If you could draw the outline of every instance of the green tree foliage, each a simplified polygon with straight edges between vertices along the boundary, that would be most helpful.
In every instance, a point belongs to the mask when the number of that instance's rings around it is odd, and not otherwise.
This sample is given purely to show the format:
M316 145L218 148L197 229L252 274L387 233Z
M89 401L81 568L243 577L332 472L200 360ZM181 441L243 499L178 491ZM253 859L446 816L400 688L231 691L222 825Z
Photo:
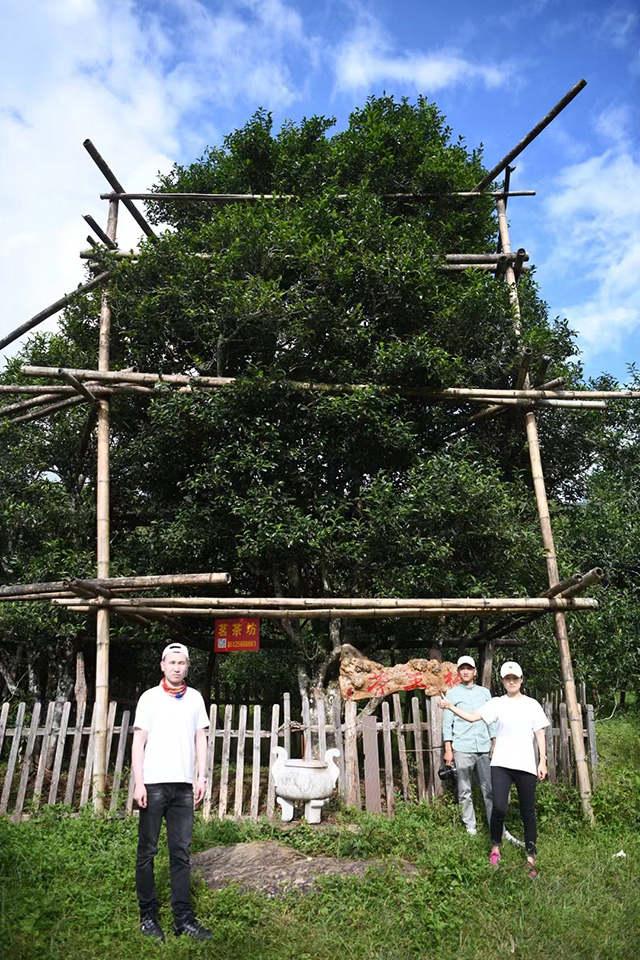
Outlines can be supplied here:
M116 573L230 570L235 590L251 595L442 596L535 594L545 587L545 577L520 416L510 413L474 432L460 433L461 420L478 407L382 394L374 386L384 384L417 388L459 385L511 386L518 352L506 286L482 271L451 275L438 269L446 252L487 252L497 240L491 199L466 200L441 194L471 188L483 173L480 152L455 141L436 107L421 98L415 104L372 98L351 116L347 130L330 135L333 120L319 116L286 125L274 136L270 115L263 111L190 166L177 166L157 183L157 192L269 193L280 199L228 205L153 200L146 211L154 223L167 226L156 243L144 242L137 262L117 261L113 284L112 367L236 377L235 385L213 392L181 393L161 385L152 398L115 399L112 420L113 560ZM69 572L89 572L95 477L92 445L79 466L74 458L86 413L76 410L44 424L4 430L11 457L25 465L7 499L2 546L5 576L23 580L29 554L31 578L52 558L41 537L32 553L10 539L20 524L13 500L27 497L26 511L41 486L52 504L57 554L79 553ZM585 414L548 414L542 428L551 494L575 500L595 453ZM20 361L93 367L96 363L98 295L79 300L66 311L59 336L34 338L6 376L15 380ZM580 381L571 332L562 321L550 321L531 277L521 278L523 342L534 350L534 362L550 355L554 374ZM300 685L323 682L338 635L320 621L266 626L266 637L297 651ZM456 618L445 624L432 620L346 625L350 641L367 645L399 640L421 643L473 631L477 625ZM294 389L289 380L372 384L356 394L332 394ZM202 642L211 635L211 623L188 622L184 638ZM441 197L402 203L386 194L440 192ZM127 625L122 635L129 643L136 630Z

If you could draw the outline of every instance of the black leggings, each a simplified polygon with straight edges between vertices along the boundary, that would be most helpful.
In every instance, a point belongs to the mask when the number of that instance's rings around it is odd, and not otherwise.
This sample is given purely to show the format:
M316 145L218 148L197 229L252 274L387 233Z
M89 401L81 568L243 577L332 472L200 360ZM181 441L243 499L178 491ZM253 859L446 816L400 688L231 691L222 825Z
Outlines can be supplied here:
M537 775L528 772L496 766L492 766L491 770L493 797L493 806L490 827L491 841L494 846L499 846L502 841L504 821L508 808L510 787L514 782L517 790L521 817L524 828L525 846L528 855L534 856L536 852L537 831L535 809L535 795L537 783Z

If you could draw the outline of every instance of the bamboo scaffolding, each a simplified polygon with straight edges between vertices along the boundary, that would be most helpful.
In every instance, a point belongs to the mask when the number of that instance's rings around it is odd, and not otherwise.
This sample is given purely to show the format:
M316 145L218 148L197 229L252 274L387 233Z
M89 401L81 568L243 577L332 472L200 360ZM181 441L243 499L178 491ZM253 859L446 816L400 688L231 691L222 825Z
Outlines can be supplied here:
M591 801L591 786L582 733L582 716L576 693L574 674L565 616L561 609L554 611L555 633L560 655L561 668L575 760L578 784L585 816L591 823L595 822ZM556 586L560 581L541 457L536 418L534 411L527 411L525 415L525 425L532 476L550 587ZM514 328L517 336L521 336L520 309L516 278L512 267L508 265L506 276L513 308ZM496 202L499 230L502 248L506 253L511 252L510 239L504 198L498 198ZM547 117L540 130L586 85L581 81ZM525 387L529 386L526 378Z
M508 407L498 404L494 404L487 409L464 420L462 424L462 429L451 436L456 436L469 426L492 419L507 412ZM563 378L558 378L548 382L540 388L549 390L561 385L565 382Z
M87 151L116 193L116 196L109 196L110 202L116 201L121 198L126 208L136 221L146 235L152 240L157 240L157 236L144 217L126 194L122 185L104 159L95 147L90 139L86 139L83 143L83 145ZM109 236L109 231L107 228L107 234L115 245L115 237Z
M100 274L70 293L51 304L22 324L0 340L0 350L5 348L26 333L67 306L76 296L90 292L106 282L114 274L111 269Z
M292 194L216 194L194 193L131 193L115 190L113 192L100 194L100 198L104 200L120 199L124 202L138 200L170 202L189 201L199 201L222 205L226 204L272 200L299 200L305 198ZM492 196L531 197L537 195L535 190L510 191L506 195L504 190L479 192L477 187L470 191L428 192L419 194L409 193L389 193L380 195L382 199L398 201L416 202L447 197L457 197L474 198L478 196ZM349 199L349 194L338 194L336 200L344 201Z
M0 384L0 394L17 395L48 395L52 397L60 395L72 396L78 391L72 386L54 384L46 386L42 385ZM115 383L109 386L84 380L85 385L90 388L93 395L112 396L124 393L131 394L136 393L150 395L154 393L154 388L128 383ZM0 411L8 408L0 407Z
M335 608L307 609L239 608L155 607L151 604L147 606L134 608L143 616L161 618L166 616L171 617L232 618L238 616L276 620L314 620L338 618L347 619L423 619L436 616L442 616L442 610L437 608L388 608L355 609ZM520 608L507 606L499 609L489 610L479 607L459 608L447 610L447 616L477 616L481 613L487 615L509 612L517 612ZM55 605L59 605L79 613L89 613L96 610L95 600L86 602L62 599L50 601ZM559 601L563 610L597 609L597 601L590 602L584 599L573 601ZM550 607L542 611L541 615L558 609ZM104 607L111 606L106 601ZM200 649L210 649L207 645Z
M496 402L501 399L542 400L581 400L640 399L640 390L557 390L529 388L520 390L496 388L449 387L438 390L428 390L417 387L405 387L382 384L353 384L282 380L273 380L273 384L299 390L342 393L353 393L365 390L387 394L398 394L436 400L456 398L465 399L476 396ZM101 371L79 368L58 368L26 365L20 369L25 376L44 378L60 378L69 373L80 381L91 379L101 383L123 383L136 385L153 384L163 384L181 386L195 386L199 389L226 387L237 383L236 377L216 377L132 371Z
M78 380L72 375L72 374L66 373L63 376L75 391L86 400L93 404L97 404L99 401L95 394L91 392L86 384L84 384Z
M586 85L586 80L580 79L568 92L532 129L521 141L480 180L474 189L474 192L484 191L505 169L559 114L581 91Z

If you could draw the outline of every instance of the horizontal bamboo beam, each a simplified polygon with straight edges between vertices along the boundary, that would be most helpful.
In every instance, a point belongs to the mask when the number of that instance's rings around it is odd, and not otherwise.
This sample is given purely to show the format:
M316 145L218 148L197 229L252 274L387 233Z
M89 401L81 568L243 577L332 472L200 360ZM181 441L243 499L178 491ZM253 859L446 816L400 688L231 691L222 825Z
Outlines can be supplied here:
M586 80L580 79L568 92L532 129L521 141L480 180L474 189L477 192L485 190L496 178L553 120L579 93L586 85Z
M0 585L0 600L7 598L19 598L37 594L49 595L58 592L70 593L70 585L95 588L100 587L113 590L146 590L161 587L208 586L217 586L228 585L231 581L231 574L224 572L219 573L205 573L153 575L101 578L72 578L68 580L51 582L41 582L26 584Z
M357 619L422 618L442 615L442 608L397 607L387 608L376 607L364 608L314 608L310 609L286 607L280 608L239 608L157 607L151 599L147 607L134 607L138 613L147 616L162 614L174 617L184 616L193 617L225 618L242 616L246 617L272 619ZM96 601L90 601L86 604L69 600L52 600L53 604L80 612L89 612L102 605L111 608L112 604L106 601L101 604ZM543 613L558 609L565 610L597 609L597 601L583 600L556 601L561 606L545 609ZM447 610L447 615L466 615L477 616L480 608L473 606ZM482 609L483 614L499 613L520 608L503 607L499 609ZM114 606L114 612L123 608Z
M129 200L168 201L172 202L181 201L200 201L220 204L224 204L270 200L289 200L306 199L292 194L216 194L194 193L130 193L119 191L99 194L102 200ZM399 201L418 202L422 200L435 199L442 197L467 197L472 198L482 195L496 197L531 197L536 195L536 191L532 190L511 191L507 193L503 191L488 191L480 195L477 188L472 191L430 192L417 194L397 193L380 194L383 199ZM336 200L349 200L349 194L338 194Z
M571 400L640 399L640 390L606 391L587 390L509 389L453 387L435 391L418 388L373 384L338 384L284 380L272 382L294 389L334 393L353 393L366 390L388 394L396 394L414 396L436 400L456 398L467 399L476 397L496 403L504 399L536 401ZM58 378L70 374L79 380L93 379L103 383L163 384L195 386L201 388L218 388L233 385L237 378L231 377L215 377L123 371L99 371L86 369L25 366L20 370L25 376Z
M93 144L90 139L86 139L83 143L85 148L98 167L114 190L121 194L125 193L123 186ZM129 212L133 217L146 235L153 240L157 240L157 236L144 217L131 201L131 199L122 196L123 203Z
M29 399L16 403L4 406L0 406L0 417L9 417L16 413L20 413L25 410L35 407L41 406L54 400L59 399L59 394L48 391Z
M109 600L96 599L93 603L99 605L135 607L140 606L211 609L220 608L240 610L247 608L258 609L281 608L308 610L327 608L344 610L361 609L406 609L446 611L459 609L480 611L509 609L522 610L597 609L597 601L590 599L561 599L541 597L490 598L322 598L274 597L166 597L141 598L132 597Z
M0 340L0 350L6 347L26 333L67 306L77 295L87 293L106 282L113 274L113 270L108 270L95 277L90 281L80 286L73 292L65 295L26 321Z
M62 400L47 406L38 409L31 413L12 418L7 422L13 425L30 422L71 407L87 401L81 396L75 395L68 399Z

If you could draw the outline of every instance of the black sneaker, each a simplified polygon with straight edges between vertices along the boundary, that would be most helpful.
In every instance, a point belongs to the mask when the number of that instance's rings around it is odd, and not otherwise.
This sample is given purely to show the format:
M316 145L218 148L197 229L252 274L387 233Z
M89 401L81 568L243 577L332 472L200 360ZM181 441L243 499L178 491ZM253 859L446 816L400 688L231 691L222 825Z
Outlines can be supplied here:
M178 921L174 921L174 932L176 936L186 935L196 940L208 940L213 938L213 932L203 926L192 916L187 916Z
M156 916L150 915L150 916L141 917L140 926L141 933L146 936L159 942L165 942L165 937L161 927Z

